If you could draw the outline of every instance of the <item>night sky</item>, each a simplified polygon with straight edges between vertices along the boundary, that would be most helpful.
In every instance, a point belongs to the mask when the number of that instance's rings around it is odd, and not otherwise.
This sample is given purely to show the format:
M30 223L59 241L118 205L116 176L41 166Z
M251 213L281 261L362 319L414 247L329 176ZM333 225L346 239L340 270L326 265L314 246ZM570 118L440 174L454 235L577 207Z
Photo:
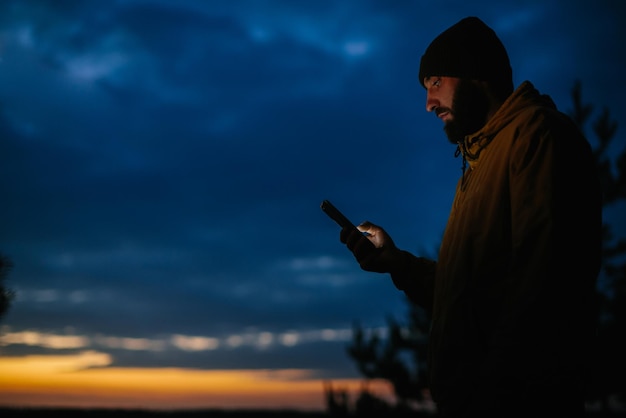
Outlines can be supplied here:
M496 31L509 52L515 86L528 79L567 113L572 107L570 93L576 79L582 82L583 100L596 106L592 120L605 105L619 124L615 149L624 149L626 71L626 1L417 1L331 0L205 1L200 0L34 1L2 0L0 12L0 252L15 264L7 283L18 296L1 323L0 354L3 358L94 352L108 355L105 367L217 369L307 369L320 379L360 377L346 353L354 320L369 328L385 327L387 315L403 320L409 305L387 276L361 271L348 250L339 241L339 227L319 210L322 199L329 199L357 224L367 219L386 228L398 246L418 254L435 256L462 166L442 130L441 121L425 110L425 92L417 80L419 59L432 38L465 16L478 16ZM623 207L607 210L606 217L624 237Z

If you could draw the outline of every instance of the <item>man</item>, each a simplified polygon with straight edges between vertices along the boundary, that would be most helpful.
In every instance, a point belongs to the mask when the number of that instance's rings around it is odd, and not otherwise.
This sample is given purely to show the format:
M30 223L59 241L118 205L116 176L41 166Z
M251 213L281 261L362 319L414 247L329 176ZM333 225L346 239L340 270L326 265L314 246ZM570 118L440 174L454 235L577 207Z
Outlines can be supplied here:
M437 261L419 257L397 248L387 231L367 221L357 227L368 235L344 228L339 239L352 251L363 270L390 274L394 285L431 314L429 359L430 390L440 413L446 417L496 416L501 417L524 416L544 412L570 417L584 415L585 364L590 355L588 348L593 335L592 299L600 266L601 194L590 146L571 120L556 109L550 97L540 94L528 80L514 90L508 54L494 31L477 18L469 16L435 37L420 60L419 80L426 90L426 109L443 120L445 133L463 157L463 175L459 180Z

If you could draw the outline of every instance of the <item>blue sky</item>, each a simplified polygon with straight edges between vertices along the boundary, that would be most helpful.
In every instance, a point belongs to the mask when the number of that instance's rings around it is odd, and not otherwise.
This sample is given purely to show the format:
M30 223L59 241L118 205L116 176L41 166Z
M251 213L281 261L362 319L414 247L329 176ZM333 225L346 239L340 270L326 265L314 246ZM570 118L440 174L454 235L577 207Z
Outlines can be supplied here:
M421 54L435 36L465 16L478 15L497 32L510 53L515 85L529 79L564 111L571 110L570 91L576 79L582 80L583 98L600 109L606 105L620 125L617 142L624 148L626 3L619 1L356 1L157 1L4 1L0 2L0 196L0 251L15 262L8 281L18 296L3 322L2 356L95 350L111 354L116 366L220 368L308 368L326 379L359 375L345 352L354 320L368 327L383 327L388 314L402 319L408 307L387 276L362 272L338 240L339 228L318 209L321 201L328 198L356 223L369 220L386 228L400 247L421 254L433 254L444 227L461 165L444 135L440 121L425 111L425 94L416 77ZM617 208L606 213L623 235L626 228Z

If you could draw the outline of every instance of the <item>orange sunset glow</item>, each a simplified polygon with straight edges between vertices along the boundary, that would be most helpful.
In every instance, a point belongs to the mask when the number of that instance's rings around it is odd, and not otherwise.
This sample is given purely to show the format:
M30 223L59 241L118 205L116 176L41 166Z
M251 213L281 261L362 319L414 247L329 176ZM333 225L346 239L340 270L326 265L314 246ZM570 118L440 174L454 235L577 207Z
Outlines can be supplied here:
M74 355L35 355L16 358L0 358L0 406L28 406L137 408L158 409L245 408L323 410L325 406L323 381L311 377L312 372L305 370L200 370L169 368L107 368L111 361L110 355L94 351L87 351ZM352 392L359 391L364 382L357 380L338 380L332 382L334 388L348 390ZM369 388L382 395L388 392L381 382L372 384Z

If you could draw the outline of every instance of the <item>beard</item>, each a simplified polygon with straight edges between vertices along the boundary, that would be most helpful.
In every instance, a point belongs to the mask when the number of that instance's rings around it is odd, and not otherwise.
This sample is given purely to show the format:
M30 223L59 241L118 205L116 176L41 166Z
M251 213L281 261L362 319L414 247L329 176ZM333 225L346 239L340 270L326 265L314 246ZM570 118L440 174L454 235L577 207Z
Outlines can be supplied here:
M449 140L453 145L463 141L464 137L478 131L486 122L487 115L489 110L489 103L487 95L479 85L467 79L461 79L453 96L452 107L450 110L453 119L445 124L444 130Z

